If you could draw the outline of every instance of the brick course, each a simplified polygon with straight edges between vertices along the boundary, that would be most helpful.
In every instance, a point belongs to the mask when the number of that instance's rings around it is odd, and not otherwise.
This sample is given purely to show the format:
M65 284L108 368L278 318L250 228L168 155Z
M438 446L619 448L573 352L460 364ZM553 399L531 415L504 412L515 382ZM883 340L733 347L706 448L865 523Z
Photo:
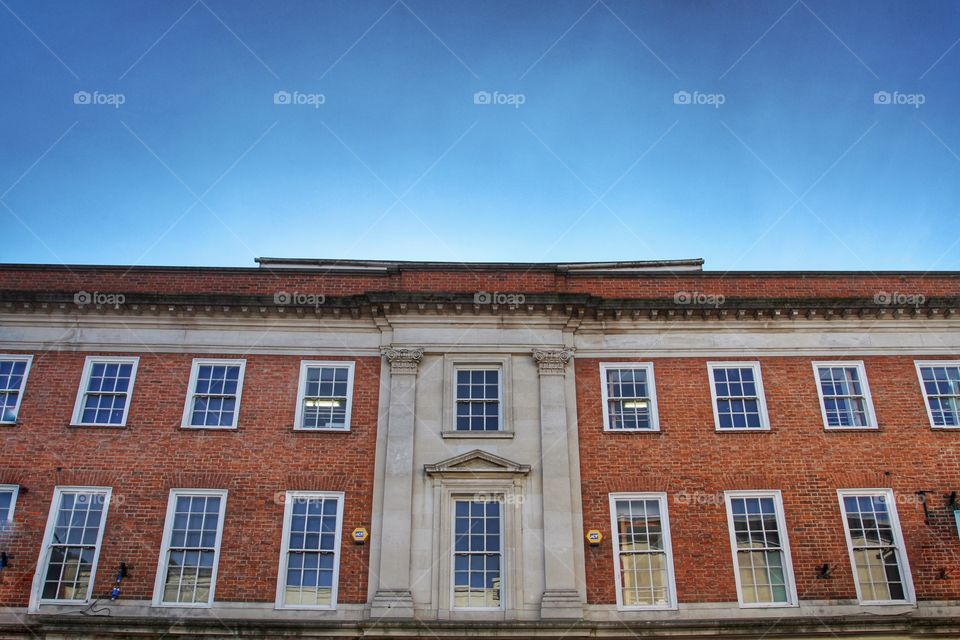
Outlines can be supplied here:
M905 295L960 296L960 274L857 274L801 273L779 274L728 274L704 272L646 273L632 276L572 275L540 270L495 272L462 270L401 271L382 275L326 274L317 271L248 269L105 268L93 267L32 268L21 266L1 266L0 271L0 291L91 292L134 294L190 294L271 296L280 291L340 296L379 292L431 293L473 293L479 291L523 293L576 293L611 298L661 299L673 297L678 291L695 292L732 298L768 297L773 298L871 298L880 291Z

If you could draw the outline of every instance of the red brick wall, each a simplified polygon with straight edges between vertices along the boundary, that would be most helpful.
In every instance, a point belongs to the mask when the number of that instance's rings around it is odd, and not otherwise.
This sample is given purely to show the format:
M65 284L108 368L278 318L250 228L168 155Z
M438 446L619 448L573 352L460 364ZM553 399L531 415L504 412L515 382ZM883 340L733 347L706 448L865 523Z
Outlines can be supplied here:
M736 601L737 597L723 496L724 489L781 489L799 597L803 600L857 598L836 495L837 488L893 488L918 600L960 599L960 542L945 495L960 488L960 431L931 430L912 357L871 357L863 358L880 429L866 432L825 432L810 357L759 358L772 431L759 433L715 433L705 358L654 358L661 433L603 433L599 364L597 359L576 359L584 527L601 529L605 537L600 547L585 547L589 603L616 603L608 492L667 492L679 602ZM932 518L928 524L915 493L929 490L928 504ZM831 579L816 579L817 568L826 562L834 569ZM940 568L946 569L946 579L936 578Z
M169 488L220 488L229 490L216 591L217 601L273 602L275 596L283 512L282 493L291 489L345 491L345 507L338 601L348 603L366 602L369 546L355 546L349 533L357 526L370 527L380 368L379 357L350 358L356 361L352 424L350 433L314 433L292 432L301 357L248 355L237 431L182 430L180 424L193 357L237 357L200 354L139 354L140 360L126 429L69 426L84 362L85 353L35 353L19 416L22 425L0 427L4 451L0 483L17 483L29 489L17 501L14 531L4 534L3 548L11 558L10 566L0 574L0 605L26 605L55 485L112 485L115 502L110 506L93 597L108 595L119 562L127 562L131 576L122 585L125 598L152 598Z
M328 275L307 271L252 269L245 270L131 269L76 268L36 269L0 267L0 290L75 292L80 290L122 294L164 293L271 296L279 291L338 296L377 292L422 292L473 293L479 291L511 293L580 293L612 298L620 297L657 299L670 298L681 291L724 296L728 298L757 297L785 298L810 297L854 297L871 298L881 291L891 294L935 296L960 296L960 276L936 274L930 276L789 274L748 274L724 275L720 273L662 274L650 273L635 277L571 276L542 271L517 272L457 271L405 271L383 275Z

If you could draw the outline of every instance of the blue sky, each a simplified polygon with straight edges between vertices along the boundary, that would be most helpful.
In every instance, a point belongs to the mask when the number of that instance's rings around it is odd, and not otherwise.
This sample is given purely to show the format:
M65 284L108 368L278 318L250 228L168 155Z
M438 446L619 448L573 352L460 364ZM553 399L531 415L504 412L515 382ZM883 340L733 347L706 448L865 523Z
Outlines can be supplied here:
M710 1L652 0L508 0L94 1L0 0L0 225L3 262L253 266L254 256L491 261L549 261L705 258L707 269L960 269L960 43L960 2L781 0Z

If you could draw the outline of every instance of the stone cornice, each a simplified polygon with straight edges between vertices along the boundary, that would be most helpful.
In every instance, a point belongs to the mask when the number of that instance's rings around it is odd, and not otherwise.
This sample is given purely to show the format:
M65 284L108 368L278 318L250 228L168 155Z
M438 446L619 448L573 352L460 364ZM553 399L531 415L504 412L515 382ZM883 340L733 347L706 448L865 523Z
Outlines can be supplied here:
M609 298L577 293L543 293L517 294L509 304L478 303L473 295L460 293L428 293L380 292L338 297L318 295L303 301L291 300L279 294L271 296L152 294L112 292L103 295L122 296L122 303L115 298L77 303L77 292L19 291L0 291L0 313L27 314L157 316L262 316L310 319L377 318L411 315L454 316L547 316L602 321L673 321L678 320L741 321L816 320L925 318L934 319L955 317L960 306L960 297L932 297L909 301L859 298L725 298L721 301L679 300L675 298Z

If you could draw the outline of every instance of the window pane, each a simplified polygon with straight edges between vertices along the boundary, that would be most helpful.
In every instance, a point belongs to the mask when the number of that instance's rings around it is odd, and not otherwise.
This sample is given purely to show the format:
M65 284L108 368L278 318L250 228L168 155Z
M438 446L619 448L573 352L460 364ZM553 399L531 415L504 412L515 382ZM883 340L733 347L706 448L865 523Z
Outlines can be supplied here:
M306 383L302 400L300 428L319 429L347 429L348 379L349 367L319 366L311 366L306 369Z
M817 369L827 427L869 427L870 423L866 398L863 393L859 368L855 366L822 366Z
M615 501L617 528L617 543L622 601L624 606L669 606L669 581L666 548L661 518L661 505L659 499L624 499Z
M453 554L454 566L453 578L454 606L458 608L499 608L501 599L501 504L497 501L455 501L454 527L455 535Z
M333 590L336 555L339 551L335 545L339 501L332 497L306 496L292 496L290 531L286 561L286 581L284 591L284 604L288 606L331 606L333 602Z
M189 425L193 426L206 427L234 427L236 419L236 406L240 365L198 365Z
M609 429L651 429L651 400L648 388L647 369L629 368L622 369L606 369L607 408L609 421L607 425Z
M955 427L960 426L960 366L926 366L921 368L921 376L923 380L923 387L930 411L934 427Z
M906 591L903 580L900 554L904 551L898 547L886 496L880 495L844 496L843 503L854 561L855 576L860 588L862 599L868 601L906 600Z
M0 491L0 530L6 527L11 515L11 510L13 503L14 489L4 489Z
M662 606L668 604L668 586L666 582L666 575L665 554L621 554L621 571L623 590L623 602L625 606Z
M712 369L714 389L716 398L716 412L720 429L760 429L764 428L755 374L753 367L716 367Z
M769 603L789 604L785 568L785 553L782 547L776 500L771 496L735 497L730 499L730 521L734 531L735 558L740 579L742 596L744 604Z
M454 426L456 430L473 431L496 431L501 429L500 370L458 370L457 369L455 390L456 396L455 422Z
M123 416L129 397L129 391L133 368L133 363L109 362L90 362L87 384L81 404L79 419L82 424L107 425L122 425Z
M22 390L23 380L26 370L27 362L20 360L0 360L0 422L11 423L16 422L16 407Z
M209 601L213 568L217 548L216 539L220 524L219 512L221 500L220 496L178 494L174 496L174 514L168 546L167 563L162 601L168 603L205 603Z
M102 514L106 504L106 494L94 492L60 493L52 536L46 551L47 562L40 598L47 600L83 600L87 599L99 537L103 522Z

